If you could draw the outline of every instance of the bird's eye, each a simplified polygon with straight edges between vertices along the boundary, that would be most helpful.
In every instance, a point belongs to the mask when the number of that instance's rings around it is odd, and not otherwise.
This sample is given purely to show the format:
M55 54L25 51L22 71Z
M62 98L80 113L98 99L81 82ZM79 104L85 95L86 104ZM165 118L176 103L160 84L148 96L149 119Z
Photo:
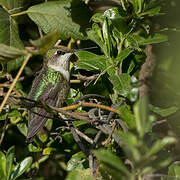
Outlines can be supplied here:
M57 53L59 55L64 55L66 53L60 50L58 50Z

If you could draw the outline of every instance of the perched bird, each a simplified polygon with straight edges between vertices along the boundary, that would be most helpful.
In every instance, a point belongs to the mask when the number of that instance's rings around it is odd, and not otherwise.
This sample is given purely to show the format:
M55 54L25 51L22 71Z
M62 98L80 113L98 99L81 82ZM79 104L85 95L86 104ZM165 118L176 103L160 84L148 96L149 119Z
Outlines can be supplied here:
M67 96L69 89L69 84L70 79L69 66L70 59L73 54L73 51L68 51L57 50L55 54L50 58L47 61L43 66L39 73L35 78L33 82L32 87L28 96L28 99L31 99L37 101L41 101L47 104L48 105L57 107L61 107L65 100ZM44 126L50 115L45 109L37 107L32 108L35 113L34 113L30 111L29 113L28 122L28 131L26 139L27 144L32 142L34 137Z

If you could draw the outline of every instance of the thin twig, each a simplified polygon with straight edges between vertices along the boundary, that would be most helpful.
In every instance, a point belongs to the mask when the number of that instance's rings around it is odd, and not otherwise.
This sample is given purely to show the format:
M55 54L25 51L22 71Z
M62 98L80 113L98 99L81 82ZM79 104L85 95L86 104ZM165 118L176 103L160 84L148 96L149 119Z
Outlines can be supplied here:
M31 56L31 54L27 54L27 56L22 65L16 76L9 89L0 107L0 113L1 113L3 108L6 103L8 98L14 87L22 72L24 68L29 60Z
M6 111L5 120L2 132L0 140L0 147L2 143L5 135L6 128L8 121L8 120L9 106L7 105Z
M67 106L59 109L66 111L74 109L76 109L81 106L84 107L94 107L102 109L113 112L117 114L119 114L119 111L115 109L105 105L102 105L93 103L83 102L79 102L79 104L75 104L70 106Z
M93 144L93 140L83 133L77 129L75 129L76 133L84 139L91 144Z

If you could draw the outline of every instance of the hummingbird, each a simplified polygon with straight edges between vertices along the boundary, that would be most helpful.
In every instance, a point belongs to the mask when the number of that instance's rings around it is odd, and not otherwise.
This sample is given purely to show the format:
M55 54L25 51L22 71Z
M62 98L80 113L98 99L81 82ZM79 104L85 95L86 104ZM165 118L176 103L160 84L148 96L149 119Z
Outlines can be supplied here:
M62 107L63 104L68 94L70 87L70 77L69 66L70 60L73 54L77 51L91 49L96 48L98 47L92 47L80 49L70 49L61 47L60 50L58 50L44 63L42 68L39 73L35 78L32 84L32 87L28 95L28 99L30 99L36 101L41 101L45 103L50 106L58 107ZM44 127L47 120L50 115L45 109L38 107L34 107L35 111L35 113L34 113L30 111L28 117L28 131L26 139L27 144L32 142L35 135Z
M70 60L73 54L74 54L73 50L69 50L61 49L62 50L57 50L54 55L48 59L46 63L44 63L42 68L39 73L35 78L32 84L32 87L27 98L36 101L41 101L45 103L50 106L61 107L63 104L68 94L70 86L70 77L69 66ZM30 111L28 117L28 131L26 139L27 144L32 142L34 137L44 126L50 115L45 109L38 107L34 107L34 109L36 113L34 113Z

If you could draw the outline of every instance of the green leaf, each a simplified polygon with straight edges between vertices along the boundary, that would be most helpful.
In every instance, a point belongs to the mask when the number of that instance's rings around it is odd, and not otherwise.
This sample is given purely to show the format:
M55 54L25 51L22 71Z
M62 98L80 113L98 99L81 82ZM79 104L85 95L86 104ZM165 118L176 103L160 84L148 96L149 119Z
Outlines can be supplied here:
M147 15L151 17L159 14L160 10L161 10L161 6L157 6L157 7L147 10L144 12L140 14L139 15L139 16L143 16Z
M34 51L31 52L36 55L40 54L44 54L45 53L51 48L52 48L57 41L59 37L58 32L56 31L54 31L41 38L37 40L30 40L31 44L35 46L36 48L36 50Z
M127 132L117 131L116 134L120 140L122 144L122 146L124 150L125 153L126 151L127 156L136 162L137 162L141 159L141 155L138 149L138 148L141 144L141 143L137 137L133 134L129 132Z
M12 173L11 172L10 180L14 180L18 178L20 176L29 168L33 161L33 158L32 157L28 157L26 158L15 166Z
M139 134L140 137L142 138L147 131L149 130L148 128L150 123L148 119L148 100L146 96L143 97L135 104L134 109L135 118L137 130Z
M33 144L29 144L28 147L29 152L41 152L42 150L42 148L34 146Z
M44 149L43 148L43 153L41 154L45 155L49 155L54 151L56 151L56 148L48 147Z
M21 50L11 46L3 45L5 44L0 44L0 61L2 61L6 62L10 60L14 60L19 57L27 55L28 52L25 50Z
M90 19L91 13L87 5L86 5L81 1L66 0L64 1L60 1L48 2L36 5L31 7L26 11L29 17L38 25L39 25L44 32L47 33L57 30L59 33L59 37L64 40L71 37L75 39L86 39L86 35L85 30L90 25L88 24Z
M114 75L113 74L110 78L110 82L111 81L114 87L113 86L114 90L115 90L121 95L125 97L127 97L129 95L131 88L131 78L129 74L124 73L122 74L118 75L120 76Z
M101 29L98 24L94 23L92 26L92 29L87 31L88 39L89 39L96 43L97 45L98 43L99 48L100 46L103 53L107 55L107 49L105 45L104 40L102 36L102 32Z
M18 123L17 126L18 130L25 136L27 136L27 129L28 131L26 124L24 123Z
M17 23L14 18L9 15L4 9L0 7L0 17L1 21L0 26L0 43L2 43L9 46L13 46L19 49L24 49L24 46L22 42L19 37L18 27ZM9 62L3 62L3 65L7 68L4 70L10 72L11 70L15 70L21 66L24 59L25 58L21 57L17 56L19 57L15 61Z
M0 152L0 179L5 180L6 180L7 176L6 171L6 158L3 152Z
M168 40L168 37L165 35L159 34L155 34L155 35L151 37L151 36L139 42L139 45L144 45L158 43L164 42Z
M175 180L176 179L180 179L180 166L173 164L168 168L168 176L171 176L167 178L167 180L171 180L173 176Z
M146 158L150 157L154 154L158 152L168 145L173 144L177 141L176 140L174 137L165 137L161 140L157 140L147 153L145 156L146 156Z
M132 51L132 50L128 48L123 50L122 50L115 59L115 61L121 62L129 56Z
M150 110L159 115L163 117L164 117L174 114L176 111L177 113L178 107L174 106L173 107L165 108L158 107L151 105L149 105Z
M87 51L78 51L80 52L75 52L76 56L78 57L78 61L76 65L76 69L85 69L90 71L93 70L99 70L103 71L106 67L106 65L107 57L106 57L102 55L97 55Z
M84 170L85 168L84 166L85 162L85 160L88 165L86 157L82 152L77 152L79 153L74 154L68 162L67 165L67 169L68 171L75 170Z
M123 119L121 120L124 120L129 130L130 129L135 129L136 125L135 123L135 119L133 114L131 110L130 111L130 106L126 105L122 104L124 105L119 106L118 109L120 113L119 113L121 118Z
M3 8L10 14L17 13L21 11L29 4L30 0L0 0L0 6L1 4Z
M10 149L9 147L7 154L6 152L6 173L7 179L9 179L12 169L13 161L15 153L15 148L13 145Z
M120 159L115 155L113 154L109 151L102 149L100 150L98 150L94 152L94 153L98 160L99 160L105 165L116 172L116 173L120 175L124 175L129 176L130 174L128 170L124 165Z
M74 170L68 173L68 177L67 175L66 180L93 180L93 177L90 176L90 169L85 169L87 170L77 171L79 170Z
M105 44L107 48L107 54L110 58L111 57L112 51L112 45L113 45L111 37L110 26L108 22L108 20L106 17L105 19L102 26L102 30L103 36L105 43Z

